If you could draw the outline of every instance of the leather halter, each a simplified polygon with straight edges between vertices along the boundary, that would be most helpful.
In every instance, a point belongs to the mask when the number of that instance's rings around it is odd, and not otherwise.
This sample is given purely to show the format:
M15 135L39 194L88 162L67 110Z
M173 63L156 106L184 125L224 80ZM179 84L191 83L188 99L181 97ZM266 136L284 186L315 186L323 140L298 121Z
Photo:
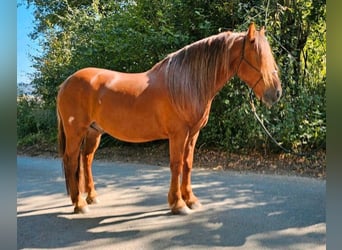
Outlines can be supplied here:
M246 63L252 68L260 74L260 77L253 86L252 89L253 91L254 89L263 77L261 72L260 69L257 68L245 58L245 48L246 40L246 36L244 36L242 49L241 58L235 74L237 75L241 65L243 61Z

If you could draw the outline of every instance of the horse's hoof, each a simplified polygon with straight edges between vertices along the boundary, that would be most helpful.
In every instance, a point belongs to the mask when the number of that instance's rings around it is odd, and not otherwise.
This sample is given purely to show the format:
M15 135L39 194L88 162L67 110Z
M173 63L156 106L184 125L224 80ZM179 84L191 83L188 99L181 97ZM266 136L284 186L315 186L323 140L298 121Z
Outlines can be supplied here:
M83 206L85 207L75 207L74 209L74 213L77 214L84 214L89 213L90 210L88 206Z
M86 200L87 204L98 204L100 202L98 198L97 197L91 198L92 197L87 197Z
M190 204L189 207L193 210L197 210L201 209L202 205L198 200L197 202Z
M186 206L183 207L175 209L171 209L171 213L174 215L188 215L192 213L193 213L190 208L189 208Z

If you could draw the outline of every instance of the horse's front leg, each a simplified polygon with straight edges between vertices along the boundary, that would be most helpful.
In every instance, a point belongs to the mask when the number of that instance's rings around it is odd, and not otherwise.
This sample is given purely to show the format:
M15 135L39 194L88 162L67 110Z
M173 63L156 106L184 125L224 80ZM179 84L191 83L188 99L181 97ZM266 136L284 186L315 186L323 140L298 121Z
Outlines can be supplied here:
M185 146L184 162L183 169L182 178L181 191L183 200L185 201L187 206L192 209L197 209L201 207L201 204L198 199L194 194L192 190L191 181L191 176L195 146L199 133L198 131L196 134L190 137L189 138Z
M184 159L185 143L187 139L187 135L179 135L175 137L169 139L170 163L170 168L171 174L170 187L168 195L168 202L170 207L173 214L183 214L183 215L191 213L191 210L187 206L185 202L182 197L182 193L180 187L180 177L183 171Z

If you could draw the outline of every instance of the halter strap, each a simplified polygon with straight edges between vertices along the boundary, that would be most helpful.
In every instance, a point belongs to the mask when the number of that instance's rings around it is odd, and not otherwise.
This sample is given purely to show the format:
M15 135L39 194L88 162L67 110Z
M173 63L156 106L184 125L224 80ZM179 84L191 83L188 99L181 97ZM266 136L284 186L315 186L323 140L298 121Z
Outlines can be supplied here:
M252 64L245 58L245 48L246 40L246 36L244 36L243 41L241 56L241 58L236 71L235 74L236 75L237 75L241 65L243 61L246 63L252 68L257 71L260 75L260 77L253 86L252 89L253 91L254 89L263 77L261 71L260 73L260 69L257 68Z

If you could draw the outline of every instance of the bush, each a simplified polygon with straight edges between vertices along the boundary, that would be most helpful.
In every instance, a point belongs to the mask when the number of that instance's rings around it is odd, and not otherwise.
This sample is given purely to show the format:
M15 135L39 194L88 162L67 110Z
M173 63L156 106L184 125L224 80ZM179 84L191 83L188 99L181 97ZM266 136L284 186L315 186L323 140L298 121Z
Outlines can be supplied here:
M32 99L25 95L24 95L17 97L17 135L19 140L25 137L26 135L31 134L37 133L37 128L32 110L34 109L35 103Z
M255 97L253 97L257 112L271 133L282 146L292 150L307 151L317 148L325 148L326 132L326 112L325 83L323 83L309 85L306 80L304 84L296 84L295 88L294 83L285 85L283 84L284 92L282 99L269 110L264 105L257 102ZM212 109L207 126L202 130L199 139L199 145L204 145L223 148L229 151L235 152L243 150L267 150L273 152L279 152L280 148L271 141L255 118L250 105L249 92L245 84L234 78L230 83L227 84L217 96L213 102ZM284 83L288 82L289 78L283 80Z
M56 142L56 113L54 108L48 108L36 97L29 95L20 95L17 99L17 127L18 145L31 145L42 142L40 141Z

